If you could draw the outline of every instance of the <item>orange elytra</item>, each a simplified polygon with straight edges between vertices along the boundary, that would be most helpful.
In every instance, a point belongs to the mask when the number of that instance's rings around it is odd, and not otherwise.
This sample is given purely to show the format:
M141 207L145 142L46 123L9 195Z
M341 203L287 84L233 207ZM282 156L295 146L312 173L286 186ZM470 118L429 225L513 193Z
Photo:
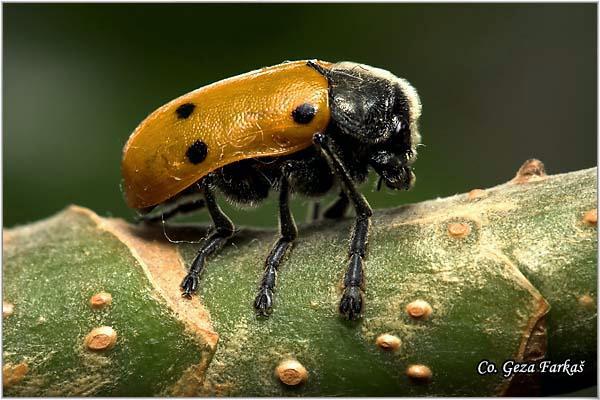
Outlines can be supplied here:
M296 61L260 69L203 87L182 96L161 107L145 119L135 130L124 147L122 165L126 201L131 208L141 209L158 204L174 196L209 173L223 166L240 160L268 156L280 156L296 152L311 145L314 134L325 129L329 122L328 85L327 79L304 61ZM309 124L298 124L293 120L292 111L304 104L314 105L316 113ZM323 67L330 64L319 62Z

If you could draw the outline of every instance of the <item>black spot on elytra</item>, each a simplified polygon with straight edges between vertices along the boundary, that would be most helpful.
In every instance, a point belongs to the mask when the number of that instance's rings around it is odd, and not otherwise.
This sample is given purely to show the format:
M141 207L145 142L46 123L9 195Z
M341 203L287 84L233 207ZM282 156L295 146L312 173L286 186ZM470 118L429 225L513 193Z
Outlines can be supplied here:
M207 154L208 148L206 144L201 140L197 140L190 146L186 152L186 155L189 161L193 164L198 164L205 160Z
M292 111L292 116L295 122L301 124L306 124L310 122L314 117L316 113L316 109L313 105L305 102Z
M176 113L179 119L185 119L189 117L192 113L194 110L196 106L194 104L190 103L186 103L181 105L176 109Z

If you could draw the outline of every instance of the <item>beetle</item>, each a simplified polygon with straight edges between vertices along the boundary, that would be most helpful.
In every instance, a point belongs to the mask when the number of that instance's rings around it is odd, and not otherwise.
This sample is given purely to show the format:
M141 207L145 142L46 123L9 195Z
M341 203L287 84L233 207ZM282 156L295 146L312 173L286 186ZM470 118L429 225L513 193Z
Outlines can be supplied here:
M411 166L416 157L416 146L421 142L418 127L421 105L417 91L406 81L385 70L353 62L332 63L318 60L301 60L267 67L208 85L177 98L153 112L132 133L123 150L122 167L124 194L129 206L138 210L143 221L163 220L177 214L206 207L215 226L204 240L181 285L182 295L188 298L196 292L207 258L220 250L235 233L234 225L214 199L217 190L229 201L243 205L254 205L267 198L271 189L279 192L279 237L266 259L264 272L254 304L256 314L266 316L272 313L276 275L282 261L297 236L297 228L289 207L290 192L316 198L334 190L340 190L338 199L324 212L324 218L342 218L350 204L355 210L355 221L350 240L347 269L343 281L343 291L339 305L341 315L351 320L361 318L364 301L364 263L372 208L356 187L367 179L370 167L379 175L378 190L383 182L390 189L410 189L415 179Z

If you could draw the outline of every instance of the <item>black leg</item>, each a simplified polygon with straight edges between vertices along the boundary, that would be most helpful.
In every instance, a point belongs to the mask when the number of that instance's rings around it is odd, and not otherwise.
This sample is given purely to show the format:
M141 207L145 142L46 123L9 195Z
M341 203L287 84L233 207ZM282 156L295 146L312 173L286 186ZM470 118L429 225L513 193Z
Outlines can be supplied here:
M328 206L323 215L327 219L338 219L343 218L345 214L349 205L349 201L348 197L342 189L337 200Z
M368 233L372 209L362 194L358 191L338 155L334 144L331 138L322 134L316 134L313 138L314 144L321 148L330 161L334 171L341 181L345 192L349 200L353 204L356 214L356 220L352 236L349 252L349 266L344 278L344 290L339 307L340 313L351 320L358 319L361 315L364 299L363 288L364 284L363 265L366 252Z
M277 271L283 258L297 236L297 229L292 215L289 208L289 184L286 176L281 177L279 204L279 213L280 237L272 249L265 263L265 270L258 293L254 303L257 314L267 316L272 312L273 298L273 293L276 279Z
M212 192L207 182L203 182L203 189L205 202L214 224L214 231L204 240L200 249L190 268L189 272L181 283L181 287L183 291L182 295L189 298L197 290L199 277L204 269L206 258L213 254L223 247L229 238L233 236L234 232L234 226L231 220L225 215L216 202Z

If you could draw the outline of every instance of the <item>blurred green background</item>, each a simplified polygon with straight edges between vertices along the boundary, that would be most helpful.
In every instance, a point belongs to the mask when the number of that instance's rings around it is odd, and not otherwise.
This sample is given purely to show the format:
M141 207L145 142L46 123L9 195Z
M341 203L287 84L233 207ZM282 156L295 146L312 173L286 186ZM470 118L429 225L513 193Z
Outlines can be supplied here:
M72 203L89 207L104 216L133 217L126 207L119 187L121 150L130 133L145 116L164 103L191 90L217 80L287 60L315 58L331 61L350 60L385 68L415 84L424 106L421 128L424 143L415 166L418 181L412 192L375 192L373 180L362 189L376 209L492 186L510 179L524 160L533 156L542 160L551 174L596 166L597 77L596 4L154 4L63 5L4 4L3 127L4 226L15 226L45 217ZM225 207L238 224L276 226L275 203L271 201L258 209L240 210ZM303 222L307 200L295 199L296 219ZM206 221L205 212L193 220Z

